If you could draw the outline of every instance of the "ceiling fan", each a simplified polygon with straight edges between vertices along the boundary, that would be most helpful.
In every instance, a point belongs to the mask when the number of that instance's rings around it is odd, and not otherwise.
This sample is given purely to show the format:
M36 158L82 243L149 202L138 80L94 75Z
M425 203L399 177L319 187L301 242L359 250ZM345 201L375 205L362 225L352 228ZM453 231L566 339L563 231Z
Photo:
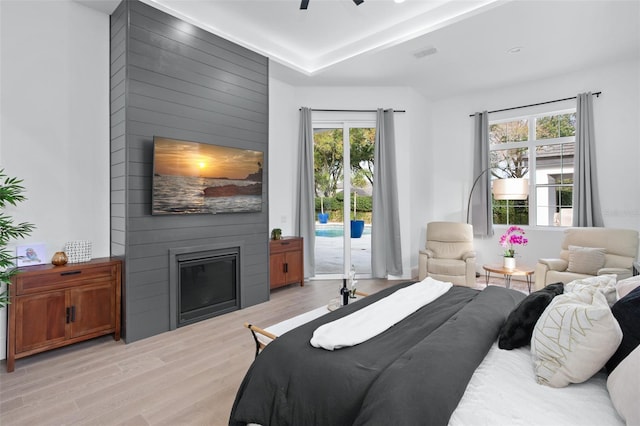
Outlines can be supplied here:
M302 0L301 3L300 8L301 10L305 10L308 8L309 0ZM363 0L354 0L352 1L356 4L354 5L359 5L363 3L365 1Z

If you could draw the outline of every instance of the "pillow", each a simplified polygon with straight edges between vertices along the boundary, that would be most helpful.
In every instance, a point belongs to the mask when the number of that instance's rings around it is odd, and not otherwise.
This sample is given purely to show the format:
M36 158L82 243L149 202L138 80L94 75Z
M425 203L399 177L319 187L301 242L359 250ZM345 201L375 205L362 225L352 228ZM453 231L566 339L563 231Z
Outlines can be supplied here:
M567 271L569 272L593 275L597 275L598 270L604 267L606 250L605 248L598 248L584 247L569 245L569 261Z
M543 288L530 294L517 305L511 312L507 318L500 331L498 344L499 348L509 350L529 345L535 324L545 309L556 295L563 294L563 283L558 283L550 284Z
M640 275L637 275L618 281L616 285L617 294L617 298L620 299L627 295L633 290L638 287L640 287Z
M610 307L617 301L616 284L617 276L614 274L606 274L608 275L603 275L580 279L575 280L568 283L564 286L565 293L583 291L583 290L592 292L599 291L605 296Z
M626 422L627 425L640 425L640 404L637 403L640 401L640 387L637 380L640 375L640 347L638 347L623 360L609 377L607 381L607 386L612 402L618 413Z
M599 371L614 353L622 340L622 332L607 303L603 294L599 292L579 291L581 292L566 293L555 297L543 313L534 328L531 343L531 349L536 379L538 383L554 387L563 387L571 383L582 383Z
M619 324L623 334L622 342L616 351L606 364L607 372L611 374L619 363L640 344L640 287L634 290L614 304L611 309L614 316Z

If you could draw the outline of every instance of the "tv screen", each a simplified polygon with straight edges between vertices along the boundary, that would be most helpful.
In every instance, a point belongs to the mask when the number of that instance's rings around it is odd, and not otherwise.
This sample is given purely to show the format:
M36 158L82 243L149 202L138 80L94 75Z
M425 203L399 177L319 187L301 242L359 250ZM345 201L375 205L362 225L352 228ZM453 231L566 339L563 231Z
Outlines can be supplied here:
M154 166L153 180L152 214L157 215L180 214L210 214L240 212L260 212L262 208L263 152L154 136L153 168Z

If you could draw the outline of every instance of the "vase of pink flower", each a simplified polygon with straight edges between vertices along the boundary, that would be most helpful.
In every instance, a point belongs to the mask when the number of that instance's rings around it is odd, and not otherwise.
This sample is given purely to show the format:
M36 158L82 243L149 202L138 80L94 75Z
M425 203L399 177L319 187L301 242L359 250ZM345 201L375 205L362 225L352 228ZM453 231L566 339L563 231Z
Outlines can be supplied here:
M500 238L499 243L504 248L503 259L503 264L506 269L515 269L516 265L515 252L516 254L515 247L519 245L523 246L528 243L528 239L524 237L525 231L521 228L517 226L511 226Z

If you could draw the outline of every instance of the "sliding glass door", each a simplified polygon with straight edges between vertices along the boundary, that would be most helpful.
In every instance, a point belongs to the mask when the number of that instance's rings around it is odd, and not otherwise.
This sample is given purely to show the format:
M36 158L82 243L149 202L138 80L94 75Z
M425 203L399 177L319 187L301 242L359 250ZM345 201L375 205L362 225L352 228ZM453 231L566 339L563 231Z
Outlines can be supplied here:
M371 200L373 177L373 157L375 130L373 123L339 122L337 123L314 123L314 160L316 215L315 261L317 278L337 278L348 277L353 269L358 277L371 277Z

